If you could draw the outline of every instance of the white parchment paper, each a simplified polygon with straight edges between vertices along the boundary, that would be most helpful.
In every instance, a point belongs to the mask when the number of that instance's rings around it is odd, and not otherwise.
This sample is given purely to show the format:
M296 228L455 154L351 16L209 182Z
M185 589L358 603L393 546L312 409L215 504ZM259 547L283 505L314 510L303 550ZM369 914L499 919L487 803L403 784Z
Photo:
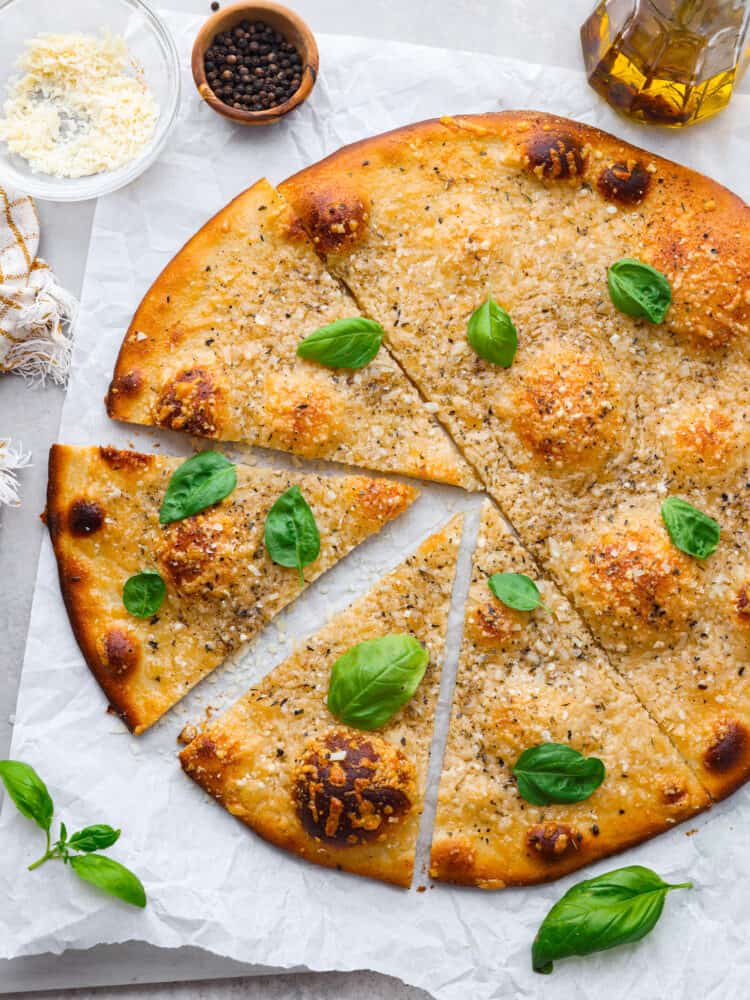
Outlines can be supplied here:
M235 662L220 669L148 734L136 740L110 715L73 639L62 603L49 542L42 549L11 754L34 764L44 777L69 828L101 820L125 830L112 854L141 874L150 902L143 913L105 898L55 863L29 874L24 867L42 851L42 836L5 801L0 823L0 958L134 940L166 947L193 945L247 962L292 969L374 969L422 987L440 998L561 997L566 998L737 997L746 995L750 963L748 881L750 870L750 794L745 789L695 822L588 870L589 875L626 863L646 863L674 882L692 878L695 890L670 897L657 931L638 946L579 961L560 962L551 978L536 977L530 970L530 943L547 909L580 874L548 886L492 894L443 886L407 892L306 865L257 839L183 776L176 759L176 737L184 723L228 704L338 608L342 609L459 508L468 512L454 604L432 770L433 788L423 826L416 886L426 884L424 858L460 629L479 498L427 484L415 508L321 579ZM639 128L615 116L587 87L583 74L479 55L352 38L320 37L322 75L310 101L287 121L269 129L235 129L199 102L186 70L180 122L162 158L139 181L99 202L93 229L70 387L59 439L69 443L110 443L187 454L184 438L116 425L107 419L102 402L124 329L138 301L161 267L206 218L259 176L280 179L352 140L433 115L515 108L547 109L593 123L712 175L750 199L750 98L740 97L716 120L683 133ZM200 19L168 14L185 65ZM266 453L250 456L251 461L285 463L287 459Z

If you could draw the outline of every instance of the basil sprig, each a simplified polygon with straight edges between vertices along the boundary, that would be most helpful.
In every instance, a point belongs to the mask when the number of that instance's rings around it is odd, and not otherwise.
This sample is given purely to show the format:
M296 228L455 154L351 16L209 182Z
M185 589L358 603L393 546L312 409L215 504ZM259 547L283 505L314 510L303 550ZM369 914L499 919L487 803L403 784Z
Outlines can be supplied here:
M264 536L265 545L269 555L273 562L284 567L296 567L299 574L300 586L304 585L303 568L317 559L320 552L320 534L312 511L302 494L299 487L295 485L283 493L276 501L268 512L265 523Z
M214 451L204 451L193 456L177 468L171 477L161 505L159 520L161 524L167 524L196 514L220 501L233 492L237 483L236 467L222 454Z
M504 604L513 609L523 611L533 611L541 604L541 597L537 585L529 577L524 574L508 572L494 574L488 579L488 584L493 594Z
M381 637L361 642L350 649L334 662L331 673L327 703L329 711L338 719L347 725L364 730L374 730L382 726L404 705L412 698L424 675L429 659L429 653L413 636L406 634L388 634Z
M145 570L127 579L123 589L123 603L127 611L136 617L147 618L157 613L161 606L166 594L166 585L161 575L156 570Z
M580 752L565 744L546 743L527 748L519 757L513 769L513 774L517 781L519 793L524 800L536 805L547 805L553 803L573 803L587 800L605 779L605 767L602 761L595 757L584 757Z
M679 550L699 559L706 559L716 550L720 539L720 525L712 518L679 497L669 497L661 505L661 515L671 540Z
M134 906L146 907L145 889L135 874L115 860L95 852L110 847L119 839L121 831L104 824L98 824L86 827L69 837L65 824L61 822L58 839L53 843L51 837L51 829L54 807L52 799L45 784L33 768L24 762L4 759L0 763L0 778L9 796L23 815L34 822L46 833L46 852L28 867L29 872L35 870L49 860L57 859L68 865L82 879Z
M509 314L488 294L486 301L474 311L467 324L467 340L474 351L480 358L505 368L511 367L518 345L517 332Z
M645 318L655 325L663 322L672 300L672 291L668 280L664 274L651 266L633 258L622 258L610 266L607 277L609 291L612 302L619 311L637 318Z
M640 940L652 930L661 915L667 893L674 889L691 888L691 883L667 884L653 870L640 866L628 866L576 884L551 908L538 931L532 946L532 965L535 972L552 973L554 960L571 956L582 956Z
M377 354L380 348L384 334L383 328L378 322L362 317L352 317L338 320L320 328L303 339L297 346L297 355L305 359L314 361L330 368L359 369L367 365Z

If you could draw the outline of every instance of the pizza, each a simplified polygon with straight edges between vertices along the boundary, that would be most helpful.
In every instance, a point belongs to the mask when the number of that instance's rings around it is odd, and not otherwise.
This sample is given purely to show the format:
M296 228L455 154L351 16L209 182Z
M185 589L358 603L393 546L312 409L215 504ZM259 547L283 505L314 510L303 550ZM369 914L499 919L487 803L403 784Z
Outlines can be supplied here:
M254 636L315 579L412 504L418 493L409 485L361 476L334 477L236 465L237 486L224 500L191 516L161 525L160 510L171 476L185 463L182 459L110 448L53 445L50 454L46 520L56 556L62 593L80 649L111 705L136 735L147 729L211 671ZM297 571L273 562L263 542L267 512L281 495L296 485L313 512L320 536L320 554L305 570L302 586ZM157 571L167 586L159 611L147 617L137 617L124 606L123 587L130 578L145 571Z
M231 709L199 735L180 755L186 773L263 839L315 863L405 886L411 883L420 817L424 803L427 768L462 518L457 516L352 606L332 618L319 632L303 641L297 651L245 694ZM343 724L327 709L326 699L333 663L354 645L389 634L409 634L430 653L426 671L412 699L376 731L366 731Z
M750 674L745 671L750 641L748 532L750 511L750 208L712 180L579 123L535 112L509 112L428 121L345 148L279 185L298 214L330 271L348 286L364 313L383 324L391 352L436 412L531 552L583 616L610 659L716 799L744 783L750 772ZM654 323L619 312L607 292L608 267L623 258L635 258L666 275L673 298L664 322ZM667 497L680 497L721 524L721 546L702 562L676 551L661 524L660 507ZM509 368L478 357L467 342L467 321L490 292L517 328L518 350Z
M325 459L472 488L477 483L472 472L384 346L366 368L356 371L332 369L296 356L298 341L325 325L360 314L355 302L338 281L325 270L294 213L267 181L259 181L211 219L172 260L145 295L124 338L107 397L108 414L115 419L177 430L199 437L240 442L291 452L308 459Z
M550 581L535 579L544 602L531 612L510 608L493 594L487 582L496 573L516 573L536 578L536 564L507 528L496 508L486 501L475 553L451 718L440 783L432 844L430 873L434 879L491 888L537 883L552 879L660 833L711 805L709 796L694 773L606 660L578 615ZM605 780L583 802L535 804L524 799L512 772L524 750L550 743L562 744L604 762Z
M124 339L106 402L111 417L203 437L237 441L473 489L482 484L518 536L509 535L493 507L484 512L440 793L431 865L435 878L489 887L544 881L658 833L728 795L750 776L750 311L750 207L701 175L582 124L532 111L425 121L345 148L274 187L262 180L228 205L186 245L146 294ZM332 663L328 653L371 633L344 615L273 672L182 754L186 771L262 836L312 860L406 885L411 872L432 716L415 719L408 705L410 763L393 754L390 724L373 733L333 724L322 694ZM348 813L346 844L335 838L337 798L329 794L331 753L335 763L373 756L408 785L414 809L366 844L359 834L363 816ZM139 670L110 670L104 689L133 728L145 728L199 678L157 643L153 661L145 631L137 633ZM536 805L524 799L512 764L524 751L551 741L602 761L608 777L585 800ZM155 458L145 546L123 567L95 616L72 594L86 591L78 554L62 580L74 625L98 677L104 677L101 628L134 629L117 602L123 576L166 542L155 517L168 474ZM219 570L207 560L176 597L209 670L228 654L233 643L206 652L206 642L224 644L229 620L205 581L266 557L256 542L232 548ZM329 323L355 317L383 328L384 341L370 361L357 369L333 368L297 355L301 340ZM487 574L516 571L538 581L550 612L515 613L487 592ZM278 566L264 565L252 599L260 607L280 590ZM686 546L664 511L687 504L696 538ZM648 293L628 297L616 283L622 267L647 275ZM52 514L59 559L71 559L63 514ZM397 614L386 577L380 608L367 604L372 620ZM398 508L411 502L403 486L374 480ZM505 330L502 350L485 343L491 318ZM301 774L320 776L322 799L305 787ZM304 802L335 832L320 836ZM103 496L115 509L127 492L118 485ZM235 509L230 499L205 516L210 521ZM290 698L301 703L299 720L286 710ZM180 541L163 567L182 559ZM145 504L130 478L131 503Z

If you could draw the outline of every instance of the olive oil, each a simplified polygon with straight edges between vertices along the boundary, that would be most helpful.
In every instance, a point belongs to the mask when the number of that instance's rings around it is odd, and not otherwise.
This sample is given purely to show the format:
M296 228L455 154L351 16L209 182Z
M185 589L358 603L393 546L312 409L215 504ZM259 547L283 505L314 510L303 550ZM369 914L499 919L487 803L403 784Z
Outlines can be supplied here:
M750 12L747 0L601 0L581 29L581 39L587 76L592 87L617 110L639 121L679 128L710 117L727 105L744 68L747 54L743 49Z

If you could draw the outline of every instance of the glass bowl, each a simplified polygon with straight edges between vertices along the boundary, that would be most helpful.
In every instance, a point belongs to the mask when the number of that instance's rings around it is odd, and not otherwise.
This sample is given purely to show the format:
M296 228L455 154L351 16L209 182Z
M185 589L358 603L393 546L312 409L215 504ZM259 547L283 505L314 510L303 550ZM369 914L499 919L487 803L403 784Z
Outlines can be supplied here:
M42 200L63 201L80 201L98 197L130 183L151 165L160 153L176 120L180 94L180 73L178 53L170 32L143 0L25 0L0 0L0 106L4 101L9 80L20 73L16 64L27 40L38 34L80 32L98 35L104 30L123 37L131 54L143 69L145 79L159 107L159 114L154 134L150 142L135 159L117 169L78 178L61 178L33 171L23 158L10 152L6 144L0 140L0 182Z

